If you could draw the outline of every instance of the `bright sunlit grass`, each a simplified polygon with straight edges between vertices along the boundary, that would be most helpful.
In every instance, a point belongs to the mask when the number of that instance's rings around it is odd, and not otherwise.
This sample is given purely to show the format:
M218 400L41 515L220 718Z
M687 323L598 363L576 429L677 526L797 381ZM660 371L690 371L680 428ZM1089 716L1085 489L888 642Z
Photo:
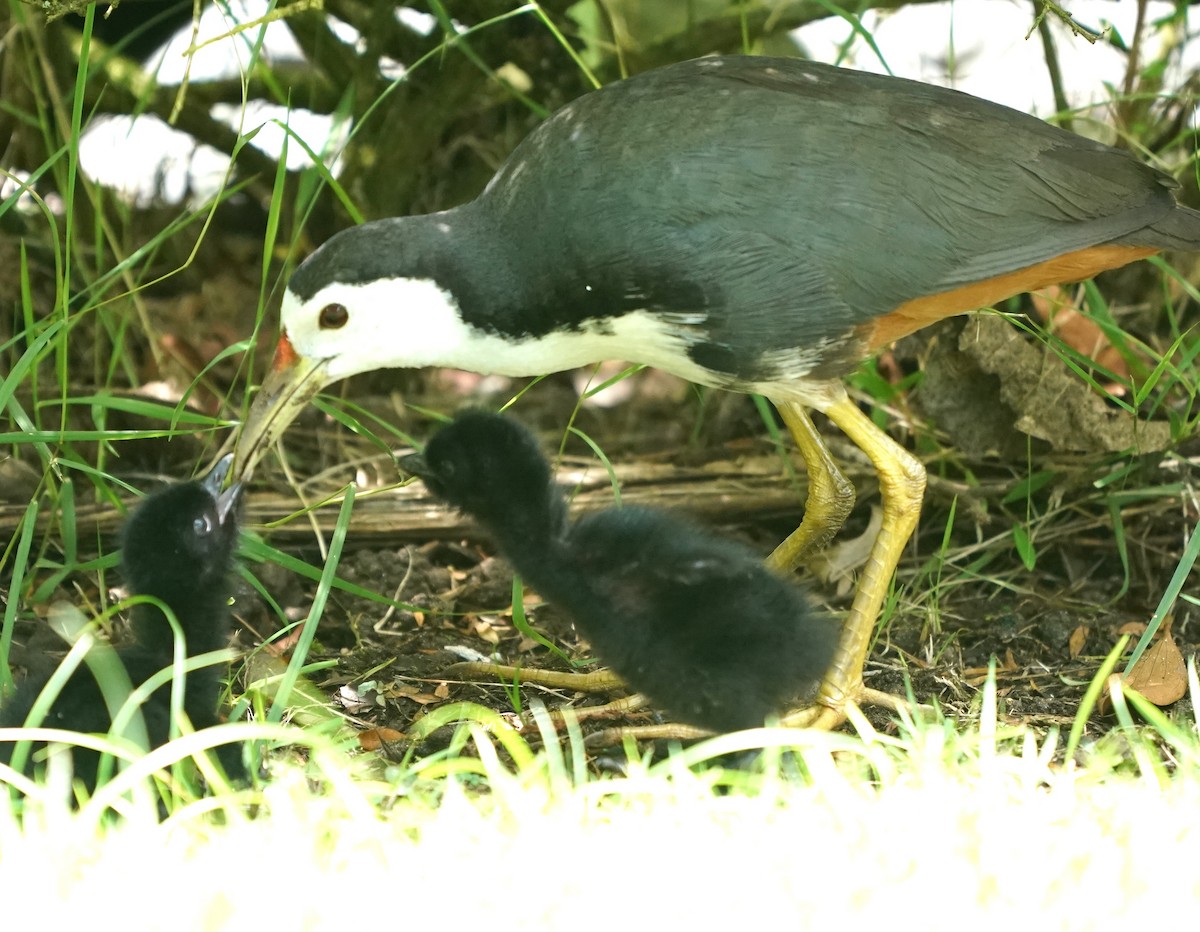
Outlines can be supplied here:
M1009 928L1017 921L1039 928L1107 929L1184 914L1200 905L1200 750L1194 737L1170 747L1132 727L1121 734L1145 769L1085 746L1090 766L1056 765L1057 738L986 722L965 730L941 721L914 727L899 738L823 734L767 729L719 738L653 765L632 761L623 777L580 777L581 755L554 747L505 765L502 749L514 746L474 724L461 738L468 751L392 767L384 778L353 777L337 755L325 754L305 771L285 763L258 792L186 804L160 824L154 806L130 807L119 823L46 803L26 812L23 826L0 812L0 878L51 925L82 915L118 916L130 928L212 929L220 927L323 928L350 921L495 922L536 929L644 927L653 916L703 929L774 920L799 928L837 927ZM768 748L758 763L733 773L710 760L718 752L756 746Z
M345 731L311 723L297 708L324 697L302 679L329 589L391 601L336 578L337 559L349 525L348 495L323 573L255 538L242 548L248 565L267 558L319 582L308 625L288 664L254 677L234 713L258 719L182 738L140 759L90 801L73 807L69 777L60 771L39 785L0 767L0 882L11 922L34 916L49 928L75 928L87 916L133 929L275 929L482 924L556 930L647 926L657 916L675 928L753 928L767 922L801 929L1152 928L1186 922L1200 904L1200 744L1190 708L1174 720L1143 706L1135 713L1120 701L1098 737L1077 730L1047 734L1006 722L990 682L977 719L903 723L899 737L881 735L860 721L855 735L765 729L712 739L650 764L616 751L595 759L576 738L539 749L482 709L448 749L390 765L349 752ZM53 160L42 167L64 199L61 209L37 201L26 220L50 246L41 263L55 295L47 305L24 240L13 271L22 300L0 349L6 361L0 440L38 465L38 487L0 556L7 586L0 640L0 687L9 686L7 662L15 625L41 607L73 573L101 573L116 564L83 518L97 502L109 513L130 489L119 464L123 443L204 436L207 456L232 428L240 399L222 396L209 412L123 393L140 382L139 352L160 342L142 293L162 279L156 256L172 242L196 248L227 189L142 241L101 221L106 193L80 174L77 149L91 115L46 90L28 121L65 127ZM904 599L927 600L935 618L939 594L999 570L989 564L1024 529L1028 564L1071 532L1067 512L1108 513L1130 587L1122 507L1142 499L1178 508L1188 482L1130 489L1116 481L1139 465L1123 459L1110 478L1072 487L1033 516L1034 475L1020 501L994 504L1003 530L968 545L951 546L953 511L928 571L899 585L884 618ZM1131 343L1114 323L1105 330L1139 366L1126 407L1143 416L1181 397L1171 435L1179 441L1196 428L1196 339L1167 302L1172 341L1159 351ZM148 777L201 747L234 736L261 741L270 777L247 790L221 786L206 796L189 783ZM270 293L280 280L278 225L301 228L313 183L336 183L322 167L296 203L284 203L282 172L273 190L255 334L274 333ZM377 432L384 450L406 437L363 406L322 398L322 410L353 428ZM871 371L858 375L857 386L883 406L898 389ZM1174 603L1189 568L1180 561L1180 587L1163 579L1159 619ZM766 748L745 770L731 770L723 754ZM1098 389L1106 382L1066 350L1063 357ZM206 368L186 395L207 385ZM138 428L111 426L132 414ZM249 346L229 347L211 366ZM0 208L16 210L15 193Z

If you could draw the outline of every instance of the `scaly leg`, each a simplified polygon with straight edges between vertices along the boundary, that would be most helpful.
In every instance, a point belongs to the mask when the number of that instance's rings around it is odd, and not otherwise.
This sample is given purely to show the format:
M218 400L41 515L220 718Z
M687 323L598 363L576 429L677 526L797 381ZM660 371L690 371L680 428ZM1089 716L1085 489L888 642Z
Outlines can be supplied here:
M767 561L768 566L785 574L791 573L809 555L825 546L839 532L855 501L855 491L833 459L805 408L795 402L776 402L776 406L805 461L809 484L804 513L800 526L775 549Z
M551 689L567 689L583 692L601 692L625 687L624 683L616 673L605 668L585 673L571 673L480 662L460 662L446 668L442 675L470 680L477 679L497 680L542 686Z
M592 693L628 688L615 672L605 668L585 673L570 673L481 662L461 662L447 667L443 674L469 680L480 679L542 686L549 689L569 689L574 691ZM650 703L641 693L633 693L599 706L549 710L550 718L556 727L562 724L567 710L580 722L606 718L618 718L626 714L646 707Z
M862 674L872 634L890 582L903 551L917 524L925 488L926 474L923 465L885 433L842 392L824 412L871 460L879 476L883 515L881 526L862 572L851 608L845 620L838 649L822 684L816 705L785 717L785 724L830 729L844 721L846 702L880 704L895 708L908 705L904 700L864 688Z

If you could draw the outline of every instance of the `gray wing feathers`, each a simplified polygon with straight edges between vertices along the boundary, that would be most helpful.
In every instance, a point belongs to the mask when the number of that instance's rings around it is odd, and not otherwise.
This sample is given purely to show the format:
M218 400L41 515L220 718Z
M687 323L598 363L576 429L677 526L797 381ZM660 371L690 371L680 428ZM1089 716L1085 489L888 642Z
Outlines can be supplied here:
M1143 246L1167 250L1194 251L1200 250L1200 212L1181 205L1177 205L1164 217L1154 222L1144 229L1137 231L1122 239L1122 243L1133 246Z
M1175 204L1173 180L1127 153L1071 134L1025 114L946 89L791 60L723 58L682 63L587 95L553 118L574 147L570 164L541 161L539 179L507 177L504 205L516 230L536 228L548 210L571 216L600 211L605 219L564 230L579 241L555 240L552 250L598 269L636 266L648 258L720 296L729 341L741 344L760 316L767 331L790 342L832 336L911 300L1005 274L1086 247L1109 243L1200 249L1200 214ZM540 154L544 144L535 131L509 161L509 175ZM706 105L697 119L697 95L703 93ZM610 136L613 125L621 126L619 146ZM543 200L552 189L556 204Z

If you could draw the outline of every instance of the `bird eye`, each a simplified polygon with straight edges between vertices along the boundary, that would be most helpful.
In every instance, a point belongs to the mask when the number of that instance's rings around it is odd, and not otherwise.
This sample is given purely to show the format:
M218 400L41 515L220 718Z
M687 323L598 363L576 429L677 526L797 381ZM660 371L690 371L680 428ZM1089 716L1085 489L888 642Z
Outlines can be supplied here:
M326 330L340 329L348 322L349 316L348 309L341 303L332 303L324 306L319 313L318 321L321 329Z
M194 519L193 526L194 533L198 536L206 536L211 533L213 526L211 519L207 514Z

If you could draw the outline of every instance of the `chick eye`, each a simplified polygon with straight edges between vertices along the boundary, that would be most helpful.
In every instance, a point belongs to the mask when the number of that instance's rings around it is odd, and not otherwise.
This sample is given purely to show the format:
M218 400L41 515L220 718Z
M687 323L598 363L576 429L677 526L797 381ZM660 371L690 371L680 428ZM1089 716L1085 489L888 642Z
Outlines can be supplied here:
M319 327L324 330L333 330L342 328L348 321L349 317L348 309L343 304L337 303L326 304L320 311L318 318Z
M211 533L213 527L211 519L207 514L194 519L193 524L193 528L195 535L201 537L206 536Z

